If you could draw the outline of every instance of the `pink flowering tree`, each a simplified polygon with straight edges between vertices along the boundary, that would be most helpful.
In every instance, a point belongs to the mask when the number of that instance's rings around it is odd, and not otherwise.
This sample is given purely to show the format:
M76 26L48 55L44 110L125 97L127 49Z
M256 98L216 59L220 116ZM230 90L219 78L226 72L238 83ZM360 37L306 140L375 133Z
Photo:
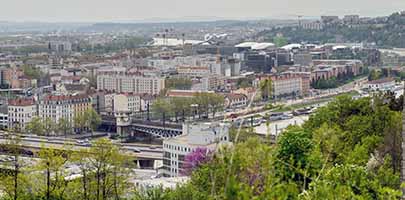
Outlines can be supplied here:
M192 172L200 166L210 161L212 157L212 151L206 148L196 148L195 150L185 156L184 160L183 167L182 175L188 176L191 175Z

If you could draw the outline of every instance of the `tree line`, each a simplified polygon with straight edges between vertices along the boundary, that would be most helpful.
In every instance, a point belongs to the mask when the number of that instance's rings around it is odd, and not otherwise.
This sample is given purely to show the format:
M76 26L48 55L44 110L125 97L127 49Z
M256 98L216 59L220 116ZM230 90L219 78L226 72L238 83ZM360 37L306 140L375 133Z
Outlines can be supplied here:
M186 117L196 117L196 116L200 119L206 117L210 114L215 117L217 112L222 111L224 107L225 100L223 95L214 93L208 93L200 92L202 93L197 93L192 97L163 97L159 98L153 103L152 107L152 111L160 116L160 117L168 119L172 117L177 121L180 119L185 120Z
M61 118L56 122L48 117L43 119L39 117L33 117L26 127L26 132L30 134L39 135L49 136L54 135L62 135L66 136L73 133L75 129L78 134L82 133L85 131L89 131L94 132L101 123L101 118L99 114L92 108L85 111L74 116L73 121L65 118Z

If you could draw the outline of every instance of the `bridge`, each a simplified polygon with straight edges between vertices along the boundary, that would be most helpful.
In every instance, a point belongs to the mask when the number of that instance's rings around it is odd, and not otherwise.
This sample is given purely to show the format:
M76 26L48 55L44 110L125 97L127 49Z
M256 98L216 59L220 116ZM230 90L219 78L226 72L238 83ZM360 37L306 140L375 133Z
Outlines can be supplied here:
M165 123L158 121L152 121L136 119L132 119L130 125L125 127L124 131L126 135L133 135L137 133L142 133L158 137L159 138L171 138L182 134L182 124L180 123L165 122ZM102 116L102 122L99 128L101 130L109 132L115 131L117 128L116 118L113 116Z
M178 136L182 134L182 124L166 123L164 124L160 122L146 121L136 120L132 120L131 126L130 129L131 130L135 132L140 132L149 134L157 137L164 138L170 138Z

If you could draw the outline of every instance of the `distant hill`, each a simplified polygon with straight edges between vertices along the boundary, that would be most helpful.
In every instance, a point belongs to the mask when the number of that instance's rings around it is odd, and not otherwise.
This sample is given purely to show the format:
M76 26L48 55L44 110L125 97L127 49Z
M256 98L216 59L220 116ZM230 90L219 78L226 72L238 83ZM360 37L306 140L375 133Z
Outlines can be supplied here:
M18 22L0 21L0 33L20 33L25 32L23 33L32 32L42 32L63 31L70 31L78 29L79 27L88 26L91 24L89 23L68 23L63 22L59 23L37 22Z
M309 42L312 43L341 42L363 42L374 43L380 47L392 47L405 48L405 13L395 13L387 17L381 17L369 20L369 22L355 25L348 25L342 24L325 26L324 30L305 30L297 26L291 27L274 28L272 29L263 31L257 34L257 37L264 38L271 41L276 35L280 33L291 43Z

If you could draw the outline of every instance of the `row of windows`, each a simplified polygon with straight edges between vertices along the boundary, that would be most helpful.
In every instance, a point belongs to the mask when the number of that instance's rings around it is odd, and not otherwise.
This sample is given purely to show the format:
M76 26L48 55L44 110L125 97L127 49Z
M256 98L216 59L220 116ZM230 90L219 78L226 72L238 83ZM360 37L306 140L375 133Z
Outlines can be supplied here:
M18 117L23 118L21 117L29 118L33 115L29 113L24 113L26 114L22 113L9 113L10 118L14 118Z
M180 151L185 152L191 152L191 148L187 147L183 147L171 145L166 144L165 143L164 148L168 148L168 149Z

